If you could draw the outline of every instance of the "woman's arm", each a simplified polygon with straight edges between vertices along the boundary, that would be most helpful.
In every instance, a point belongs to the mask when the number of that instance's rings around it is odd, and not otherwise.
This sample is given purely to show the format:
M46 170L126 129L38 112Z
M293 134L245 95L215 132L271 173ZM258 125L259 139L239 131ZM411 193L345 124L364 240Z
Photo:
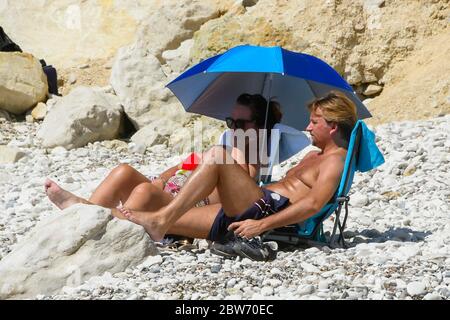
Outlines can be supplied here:
M163 180L165 181L163 182L167 182L168 179L173 176L176 172L177 171L181 168L181 164L178 164L168 169L159 175L159 178Z
M231 152L231 155L236 162L253 178L255 178L258 174L259 169L259 165L255 163L256 164L249 164L244 154L241 150L237 148L233 148Z
M158 187L162 190L164 189L165 185L171 176L172 177L175 173L177 173L175 172L181 168L181 164L178 164L166 170L158 176L158 178L152 181L153 184Z

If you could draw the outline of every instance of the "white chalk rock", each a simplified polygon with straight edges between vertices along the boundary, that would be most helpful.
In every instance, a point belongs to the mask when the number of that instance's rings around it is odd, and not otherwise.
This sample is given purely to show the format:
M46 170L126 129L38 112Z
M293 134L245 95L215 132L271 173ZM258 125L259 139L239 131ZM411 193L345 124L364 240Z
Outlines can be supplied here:
M441 300L441 298L439 294L431 293L429 293L424 296L423 300Z
M45 103L40 102L35 106L31 112L31 116L36 120L43 120L45 117L47 113L47 107Z
M42 139L42 146L49 148L60 146L70 149L84 146L90 142L102 140L111 140L117 137L120 125L122 113L122 108L117 98L113 95L104 93L94 88L82 87L77 87L68 95L57 101L56 105L50 109L41 126L37 134L38 138Z
M378 93L382 91L383 88L381 86L377 85L370 84L363 93L366 96L370 96Z
M194 43L194 39L189 39L182 42L178 48L174 50L168 50L162 53L162 57L166 62L169 66L172 72L179 73L184 71L189 65L190 51Z
M20 159L25 156L25 153L16 148L5 146L0 145L0 164L5 163L14 163L18 161Z
M45 100L48 92L47 78L42 69L40 62L31 54L18 52L0 52L0 108L15 114L22 114L38 103Z
M356 193L350 197L350 202L351 206L358 207L363 207L368 204L369 201L368 196L360 193Z
M160 58L164 51L176 49L182 41L192 38L195 32L206 22L219 16L221 9L220 1L201 0L185 1L181 3L177 0L161 1L161 7L157 10L151 12L142 24L137 33L137 41L148 49L150 53Z
M128 144L128 150L133 153L144 154L146 150L146 148L145 144L143 144L131 142L131 143Z
M313 293L315 290L313 285L305 284L307 285L300 285L297 289L297 294L300 296L308 295Z
M145 145L146 147L150 147L155 145L167 143L172 133L176 132L182 128L181 124L175 122L169 119L162 118L157 120L156 120L150 124L145 126L139 130L131 137L131 141L137 144Z
M411 296L423 295L427 293L425 284L422 282L412 282L407 285L407 293Z
M0 261L0 299L13 298L30 298L40 294L54 294L58 292L65 286L78 286L91 277L101 275L106 272L115 273L123 271L142 262L147 256L156 254L157 250L150 238L142 227L124 220L113 218L109 210L98 206L76 204L43 220L19 242L9 254Z
M157 108L161 105L161 101L167 101L169 93L168 89L164 88L167 79L157 58L149 53L148 50L137 45L133 45L119 49L111 73L110 82L123 107L125 112L136 128L140 129L153 120L153 116L149 113L152 109Z

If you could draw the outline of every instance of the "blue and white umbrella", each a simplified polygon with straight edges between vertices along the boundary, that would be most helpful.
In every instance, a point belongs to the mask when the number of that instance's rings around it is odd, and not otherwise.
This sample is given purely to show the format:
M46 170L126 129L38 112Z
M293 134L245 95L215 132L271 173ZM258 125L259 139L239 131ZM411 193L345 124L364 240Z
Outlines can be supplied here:
M330 90L340 90L356 104L359 119L371 117L370 113L354 92L352 88L333 68L323 61L311 55L289 51L279 47L266 47L246 45L241 45L233 48L223 53L207 59L190 68L171 82L167 86L181 102L186 111L204 115L222 120L229 116L236 99L241 93L260 94L268 99L272 98L280 103L283 115L282 124L301 130L305 130L309 122L309 113L305 105L314 98L325 96Z

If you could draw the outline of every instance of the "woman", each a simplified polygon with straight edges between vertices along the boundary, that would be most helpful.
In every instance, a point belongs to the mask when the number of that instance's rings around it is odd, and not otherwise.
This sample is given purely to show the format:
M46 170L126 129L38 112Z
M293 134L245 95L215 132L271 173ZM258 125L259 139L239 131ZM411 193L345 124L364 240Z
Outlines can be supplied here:
M64 209L76 203L94 204L111 209L114 216L122 219L126 219L122 213L116 208L120 205L132 210L141 210L154 211L169 203L179 191L189 174L185 171L192 171L201 159L201 155L191 155L186 161L165 171L157 177L149 179L127 164L121 164L112 170L97 188L88 200L79 197L63 189L50 179L45 181L45 191L51 201L60 209ZM231 113L231 117L227 118L227 125L233 130L242 129L245 133L249 130L258 130L264 128L266 121L267 100L260 95L243 94L238 97ZM245 144L245 151L234 146L231 152L233 158L251 177L256 178L259 170L259 163L250 163L248 156L248 144ZM272 129L274 125L281 120L281 114L278 102L270 101L267 118L267 129ZM209 196L196 205L216 204L221 202L215 189ZM181 174L185 176L180 178L180 171L184 168Z

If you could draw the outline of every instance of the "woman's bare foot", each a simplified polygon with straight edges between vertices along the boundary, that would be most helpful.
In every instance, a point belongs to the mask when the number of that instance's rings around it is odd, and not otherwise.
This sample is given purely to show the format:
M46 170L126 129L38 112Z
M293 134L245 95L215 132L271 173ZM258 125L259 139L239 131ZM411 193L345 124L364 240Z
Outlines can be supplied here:
M90 203L83 199L78 197L71 193L63 189L53 181L47 178L44 185L45 187L45 191L48 197L58 208L62 210L74 204L79 203Z
M119 207L118 210L130 221L137 224L143 226L147 233L150 235L151 239L157 242L162 241L168 229L161 221L162 220L157 217L155 212L151 212L132 210L123 207Z

